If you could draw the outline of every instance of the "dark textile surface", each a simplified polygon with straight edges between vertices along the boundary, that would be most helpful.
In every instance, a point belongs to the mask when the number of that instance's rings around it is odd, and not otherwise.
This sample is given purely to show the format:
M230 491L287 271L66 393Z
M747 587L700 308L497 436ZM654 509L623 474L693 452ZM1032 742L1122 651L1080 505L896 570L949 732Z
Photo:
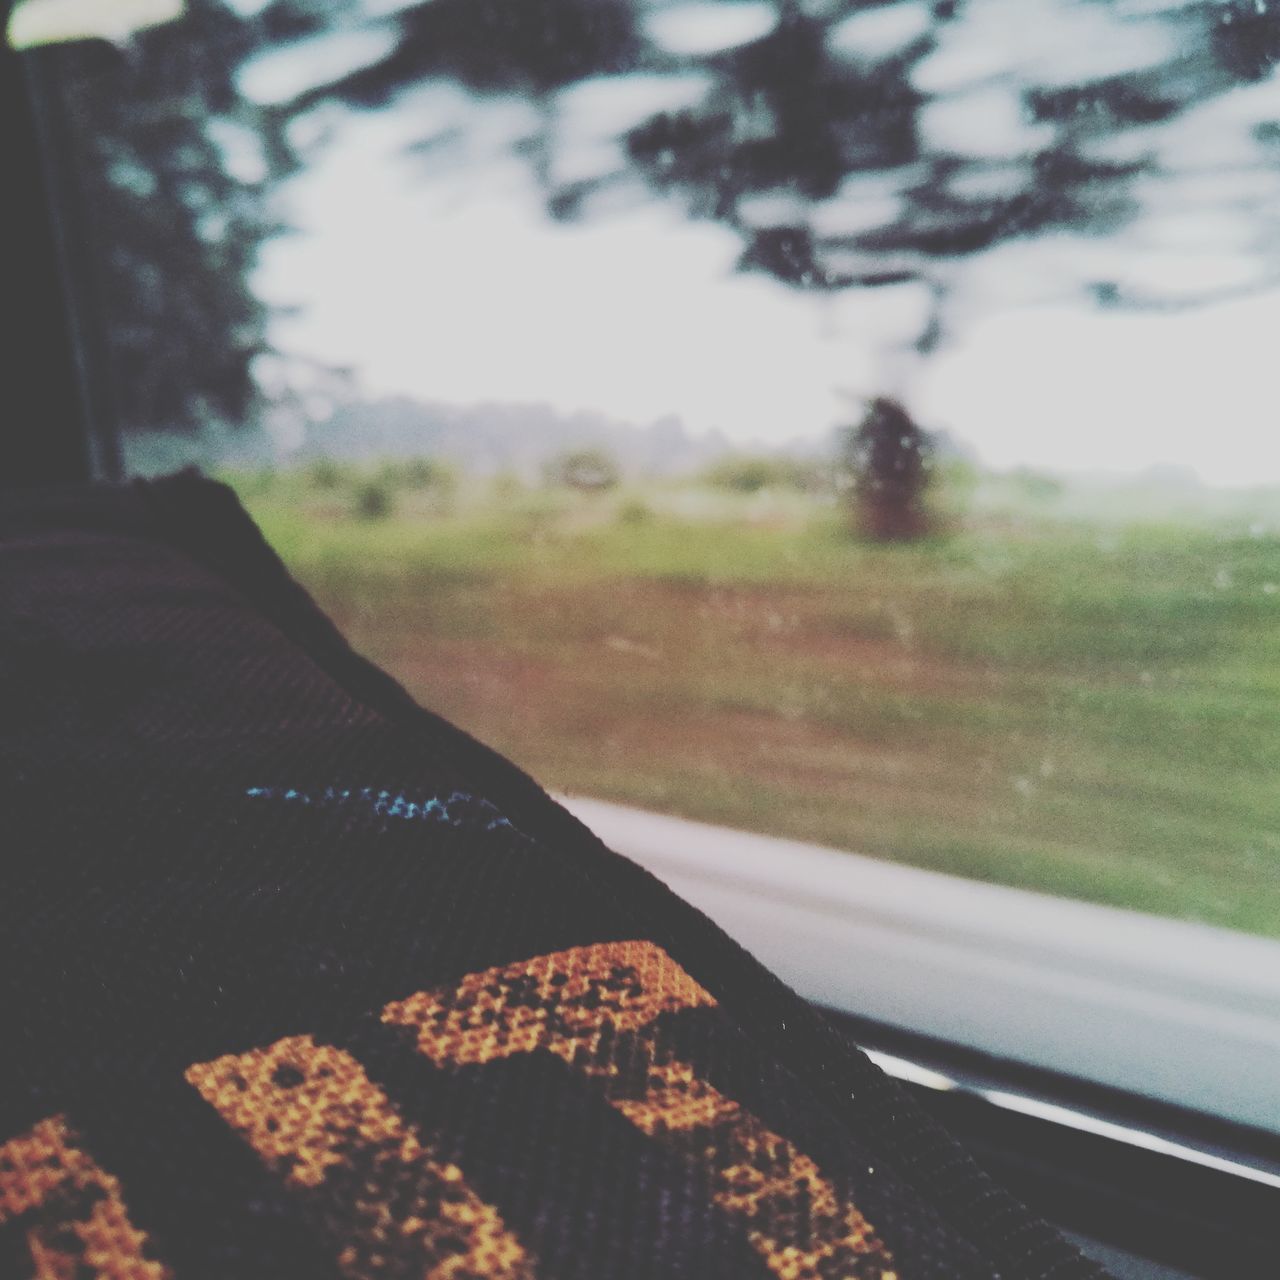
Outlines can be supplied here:
M1096 1269L993 1184L860 1053L707 920L600 842L511 764L416 705L390 678L354 655L275 558L225 487L183 477L124 489L8 496L0 511L0 1276L328 1278L338 1276L887 1278L1098 1276Z

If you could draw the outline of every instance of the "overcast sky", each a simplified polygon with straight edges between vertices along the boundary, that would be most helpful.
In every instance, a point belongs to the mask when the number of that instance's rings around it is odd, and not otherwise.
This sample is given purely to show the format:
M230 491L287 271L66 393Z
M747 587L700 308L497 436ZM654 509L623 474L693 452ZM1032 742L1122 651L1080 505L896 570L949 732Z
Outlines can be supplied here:
M278 339L293 349L356 368L366 391L454 401L546 401L567 410L594 409L641 424L675 413L694 431L719 429L734 439L774 441L823 433L851 416L850 398L888 390L904 395L926 423L954 431L992 465L1125 470L1161 465L1190 467L1211 484L1280 483L1280 410L1277 405L1280 292L1173 314L1103 313L1083 303L1052 301L1056 274L1072 275L1082 253L1111 254L1109 263L1174 291L1204 278L1229 281L1237 267L1232 227L1222 227L1220 252L1204 252L1219 213L1205 197L1185 203L1155 239L1088 246L1065 239L1014 245L962 274L945 346L924 364L903 354L923 320L925 299L917 286L819 299L732 269L742 243L728 228L689 222L678 207L647 200L570 226L547 219L527 163L509 150L528 122L525 105L499 102L481 108L454 89L424 88L393 111L357 116L333 113L315 163L290 187L286 212L302 232L270 245L259 276L259 290L273 302L303 304L301 315L279 323ZM647 106L656 88L641 76L628 86L585 86L564 107L565 129L586 122L565 163L604 163L620 105ZM1180 147L1222 153L1222 108L1181 127ZM1230 105L1237 118L1280 113L1280 78ZM1019 125L988 95L963 107L987 135ZM405 155L405 143L462 123L465 141L415 156ZM271 96L291 72L285 61L258 73L257 96ZM1057 12L1059 0L1016 0ZM669 82L660 91L678 96L691 88ZM850 209L875 194L850 192Z

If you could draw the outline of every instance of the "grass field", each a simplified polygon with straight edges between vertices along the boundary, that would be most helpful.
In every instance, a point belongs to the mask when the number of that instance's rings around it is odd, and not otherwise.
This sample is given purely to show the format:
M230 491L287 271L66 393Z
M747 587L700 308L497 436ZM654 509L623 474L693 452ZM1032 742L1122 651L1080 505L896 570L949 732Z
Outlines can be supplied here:
M509 755L551 788L845 848L912 865L1280 936L1280 508L1263 494L1246 504L1141 502L1135 497L1027 494L1013 486L969 500L969 514L945 535L913 546L872 547L849 538L835 505L796 493L722 494L687 485L593 496L492 486L459 493L445 514L430 497L400 492L392 515L360 520L345 492L290 473L233 479L276 548L358 648L391 671L423 702Z

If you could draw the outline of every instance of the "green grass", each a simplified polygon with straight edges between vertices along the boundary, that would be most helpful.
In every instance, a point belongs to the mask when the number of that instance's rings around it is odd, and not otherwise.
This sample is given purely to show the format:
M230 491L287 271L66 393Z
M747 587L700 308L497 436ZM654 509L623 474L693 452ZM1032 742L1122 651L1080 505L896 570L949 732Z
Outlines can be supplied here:
M1001 495L938 538L910 546L872 547L850 539L834 506L800 494L725 494L678 486L591 496L466 486L447 512L399 491L390 518L361 520L344 491L285 474L237 480L264 532L357 647L398 676L418 699L507 753L550 787L832 845L967 876L1280 936L1280 525L1251 508L1124 523L1123 503L1074 513L1066 499L1050 510Z

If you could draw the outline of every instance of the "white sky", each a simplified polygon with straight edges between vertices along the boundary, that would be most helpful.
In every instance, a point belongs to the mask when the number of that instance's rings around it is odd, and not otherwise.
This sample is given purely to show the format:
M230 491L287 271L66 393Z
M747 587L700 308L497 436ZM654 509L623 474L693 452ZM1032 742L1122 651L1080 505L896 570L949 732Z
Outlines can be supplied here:
M1251 271L1246 246L1225 229L1222 252L1206 254L1198 244L1216 211L1192 203L1154 239L1085 244L1065 240L1011 246L960 277L946 346L924 364L904 356L901 346L918 332L924 300L920 289L847 293L825 301L731 269L742 242L727 228L689 222L677 206L649 202L562 227L546 218L527 162L509 152L529 108L509 102L478 109L453 90L425 89L397 112L331 117L332 133L313 166L292 184L286 213L304 233L274 242L265 255L258 288L272 302L304 304L302 315L279 323L278 340L291 349L356 368L366 391L451 401L547 401L566 410L589 408L641 424L674 412L693 430L720 429L734 439L776 441L823 433L851 416L849 394L902 393L927 424L952 430L992 465L1125 470L1163 464L1189 467L1211 484L1280 483L1280 409L1277 405L1280 293L1169 314L1110 312L1043 299L1084 253L1168 292ZM464 150L405 157L403 143L431 132L466 124ZM614 145L587 125L570 162L609 166ZM576 89L584 118L620 127L602 86ZM1000 117L999 88L958 91L973 99L974 120ZM1256 111L1280 104L1278 79Z

